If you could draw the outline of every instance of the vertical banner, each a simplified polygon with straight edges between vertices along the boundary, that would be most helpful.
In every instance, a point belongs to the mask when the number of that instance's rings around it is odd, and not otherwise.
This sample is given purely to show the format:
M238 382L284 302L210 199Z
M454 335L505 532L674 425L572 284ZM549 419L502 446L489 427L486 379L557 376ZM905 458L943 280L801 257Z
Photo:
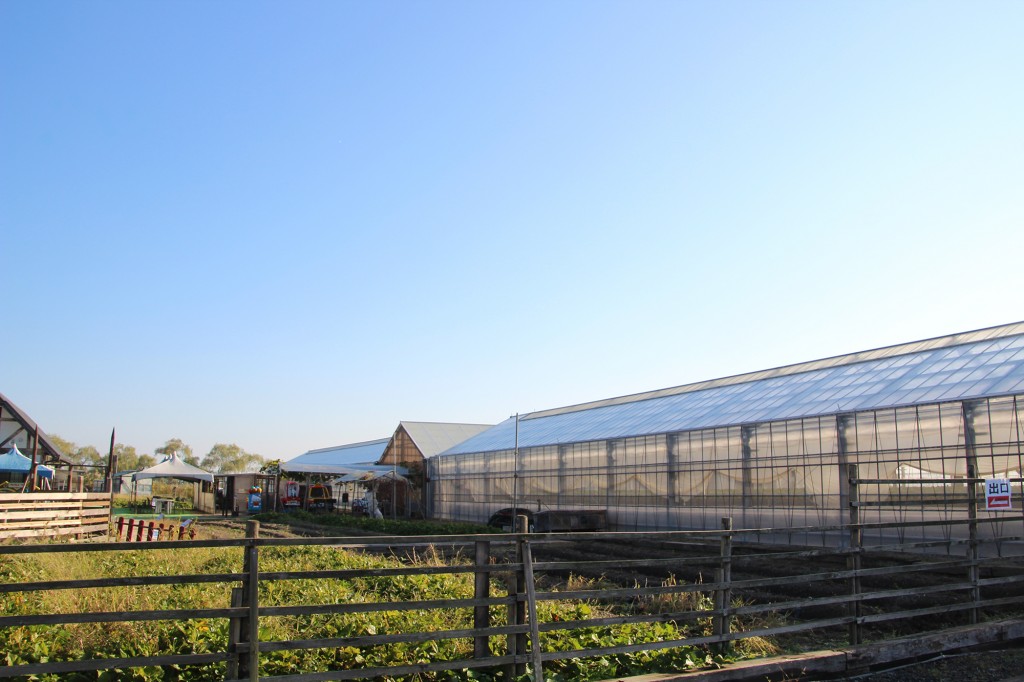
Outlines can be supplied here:
M1011 510L1011 488L1009 480L1005 479L986 479L985 484L986 506L986 511Z

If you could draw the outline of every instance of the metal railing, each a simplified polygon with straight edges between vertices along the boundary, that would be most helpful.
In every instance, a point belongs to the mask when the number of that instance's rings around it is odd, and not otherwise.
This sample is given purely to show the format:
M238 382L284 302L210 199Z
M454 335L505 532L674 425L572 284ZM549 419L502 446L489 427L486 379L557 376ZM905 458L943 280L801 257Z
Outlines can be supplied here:
M984 555L977 527L990 521L977 515L934 522L912 522L913 527L966 524L968 540L867 545L863 533L898 527L897 523L863 523L855 468L851 470L850 524L812 530L847 535L845 548L802 548L764 543L762 538L803 529L735 529L727 517L717 531L623 532L396 537L260 538L258 522L250 522L245 539L150 543L0 545L0 557L26 554L168 550L186 552L205 547L234 548L243 554L242 571L180 575L148 575L0 583L0 598L36 591L224 583L230 587L230 601L201 608L75 613L37 613L0 616L0 628L43 626L58 629L65 624L227 619L229 635L222 651L27 663L0 667L0 678L156 666L224 665L225 679L301 681L357 679L488 668L509 679L528 670L541 682L544 669L565 660L699 645L725 652L738 641L753 637L783 638L812 631L844 632L850 645L890 636L896 624L907 630L934 630L1001 617L1024 608L1024 566L1012 559ZM299 580L343 580L444 574L472 576L472 598L375 600L370 598L329 604L275 603L263 594L274 583ZM471 639L473 652L462 657L272 676L260 674L261 665L272 652L367 647ZM341 617L350 614L439 610L463 612L465 626L433 631L376 633L332 636L313 631L308 639L261 641L260 620L284 617ZM313 545L389 553L426 546L451 550L443 563L306 571L270 570L260 562L270 548ZM676 639L612 645L603 640L556 650L545 641L554 635L636 624L669 622L691 627ZM549 602L603 605L570 620L544 617L542 606ZM1024 516L1000 516L999 521L1024 522ZM588 577L574 585L565 579L570 575ZM943 554L925 552L944 542Z

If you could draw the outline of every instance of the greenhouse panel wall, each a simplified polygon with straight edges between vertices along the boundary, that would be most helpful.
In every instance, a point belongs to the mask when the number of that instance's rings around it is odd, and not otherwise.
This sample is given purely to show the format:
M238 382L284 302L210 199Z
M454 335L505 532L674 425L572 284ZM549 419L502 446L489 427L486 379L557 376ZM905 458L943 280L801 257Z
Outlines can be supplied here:
M873 504L861 509L862 522L929 521L964 519L968 514L969 486L964 481L972 465L977 478L1019 478L1022 467L1021 395L883 409L626 438L521 448L483 453L442 455L429 461L432 517L485 523L494 511L515 506L532 510L579 509L605 510L613 530L718 529L723 517L731 517L736 528L764 528L763 541L803 544L843 545L846 538L837 526L849 521L849 484L845 472L848 464L857 464L860 479L884 479L892 482L859 485L859 500ZM980 512L981 531L989 537L1009 539L1023 534L1020 522L998 521L994 513ZM967 527L940 525L916 530L922 542L951 541L966 538ZM866 533L864 542L913 541L903 530L877 530ZM1014 507L1020 510L1020 483L1014 483Z

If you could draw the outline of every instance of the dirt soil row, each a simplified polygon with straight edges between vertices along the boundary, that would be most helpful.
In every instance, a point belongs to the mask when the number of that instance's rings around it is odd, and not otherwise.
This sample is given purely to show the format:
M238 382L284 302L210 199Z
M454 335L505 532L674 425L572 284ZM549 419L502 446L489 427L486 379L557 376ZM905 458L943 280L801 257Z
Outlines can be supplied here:
M1020 648L1006 649L956 654L908 664L884 671L880 671L849 678L856 682L997 682L1013 680L1019 682L1024 679L1024 649Z

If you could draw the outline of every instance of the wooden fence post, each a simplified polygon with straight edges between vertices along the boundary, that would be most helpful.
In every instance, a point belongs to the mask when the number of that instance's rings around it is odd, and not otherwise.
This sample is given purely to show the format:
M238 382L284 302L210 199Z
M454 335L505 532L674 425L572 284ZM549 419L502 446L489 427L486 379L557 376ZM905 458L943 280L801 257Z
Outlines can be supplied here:
M508 587L508 594L509 600L507 620L509 626L515 626L521 624L519 593L519 570L512 574ZM519 654L520 635L512 633L506 636L507 648L507 653L511 658ZM514 663L509 663L505 669L505 678L511 680L522 674L524 666Z
M539 626L535 585L532 557L532 550L528 539L522 537L521 542L523 549L523 572L526 585L527 603L530 627L531 651L533 662L533 677L535 682L544 682Z
M719 585L715 592L715 609L720 613L713 619L714 629L713 634L717 636L728 635L731 631L731 623L732 617L727 613L731 603L731 570L732 536L733 521L731 517L723 517L721 521L723 532L720 539L720 566L716 573L716 581ZM722 654L731 649L731 643L727 641L722 641L715 646Z
M246 537L251 541L246 545L243 563L243 569L242 606L248 608L249 612L240 626L239 641L248 644L248 654L244 657L239 657L238 679L247 679L251 682L258 682L259 669L258 570L258 547L254 541L259 538L259 520L248 520L246 528Z
M861 581L859 573L862 566L862 559L861 554L863 543L863 534L860 526L859 507L859 472L857 464L849 464L847 470L849 485L849 547L850 553L847 559L847 569L854 572L849 581L851 600L848 606L848 612L853 618L849 626L849 643L853 646L860 644L862 635L859 620L862 614L861 603Z
M526 586L524 562L523 538L519 537L515 546L516 562L521 567L514 572L509 587L509 596L511 600L508 613L508 622L509 626L523 625L526 621L526 604L524 598ZM508 655L515 656L526 652L526 633L513 633L508 636L507 643ZM522 534L528 531L528 518L524 515L516 515L513 521L513 531ZM513 680L527 671L524 663L514 663L509 666L506 677Z
M490 573L484 569L489 565L490 551L490 543L486 541L477 541L475 545L475 564L478 570L474 573L474 599L488 599L490 595ZM488 605L474 606L474 629L484 629L490 627L489 609ZM490 657L489 636L479 636L474 638L474 659L480 659Z
M239 671L241 666L240 659L238 652L238 645L241 640L244 619L235 617L232 617L229 622L229 634L228 653L231 655L227 663L227 668L225 676L225 680L235 680L239 679ZM230 606L233 608L242 606L244 599L243 595L244 591L242 587L236 587L231 590Z

